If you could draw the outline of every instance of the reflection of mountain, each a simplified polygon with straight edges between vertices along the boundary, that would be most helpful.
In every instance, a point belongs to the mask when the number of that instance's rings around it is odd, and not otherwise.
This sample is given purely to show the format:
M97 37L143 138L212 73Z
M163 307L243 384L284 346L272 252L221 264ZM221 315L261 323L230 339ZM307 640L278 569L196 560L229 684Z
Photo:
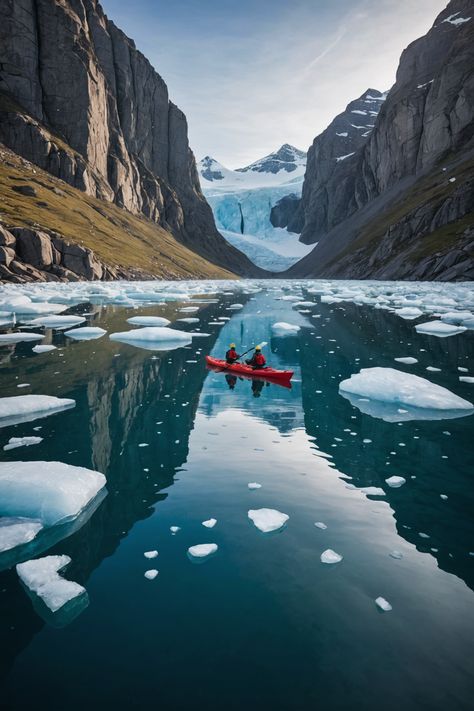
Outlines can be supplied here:
M65 415L52 416L41 423L45 446L41 456L45 459L56 459L97 469L106 475L108 495L89 521L78 531L43 554L65 553L72 558L67 577L85 585L93 570L98 567L103 559L111 555L136 522L150 516L156 503L167 496L160 491L171 485L177 469L186 461L190 433L193 427L200 393L207 372L202 362L190 363L196 348L211 349L216 337L211 336L190 347L153 355L145 351L104 341L97 350L97 359L92 353L90 365L84 366L84 357L96 349L89 343L67 343L67 358L64 367L67 374L65 383L58 392L76 399L76 408ZM18 577L13 569L1 574L2 599L0 673L10 666L15 658L43 626L26 595L19 591ZM45 360L32 362L39 369L30 371L29 381L36 387L52 390L58 361ZM109 321L100 323L112 331L118 317L123 326L124 310L108 315ZM205 320L215 318L218 306L213 304L202 309L200 315ZM4 457L13 460L19 458L13 453L5 453ZM121 357L113 358L113 352L119 352ZM68 427L66 438L62 427Z
M337 469L353 478L352 483L357 487L372 485L383 486L397 522L398 533L420 550L434 554L441 568L456 575L474 588L474 580L469 552L472 548L473 527L472 520L473 502L465 494L472 489L470 481L474 462L465 461L465 453L471 451L472 418L466 417L455 420L390 423L363 414L337 393L339 382L361 368L373 366L395 367L425 377L462 395L456 373L458 362L472 351L472 334L459 339L430 339L429 355L421 350L427 347L426 337L416 333L413 324L385 311L348 304L329 306L322 305L317 331L322 338L299 339L304 414L307 433L314 437L321 450L331 454ZM405 476L407 482L401 489L390 489L383 480L393 475ZM394 357L417 355L420 363L410 367L394 363ZM435 375L425 370L427 365L435 365L443 370ZM347 432L349 411L352 431L358 433L353 437ZM420 444L414 458L413 439ZM440 498L440 494L449 494L447 502ZM430 539L420 538L419 532L428 534ZM315 401L316 390L323 391ZM372 440L364 444L363 439Z

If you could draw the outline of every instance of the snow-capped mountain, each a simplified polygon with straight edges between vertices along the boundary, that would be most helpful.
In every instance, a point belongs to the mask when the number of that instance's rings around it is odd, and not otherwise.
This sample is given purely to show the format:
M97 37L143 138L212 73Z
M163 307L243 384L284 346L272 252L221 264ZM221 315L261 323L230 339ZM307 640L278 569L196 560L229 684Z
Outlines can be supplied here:
M286 184L292 186L302 182L306 166L306 153L288 144L284 144L278 150L247 166L233 170L227 168L210 156L206 156L198 164L198 170L200 175L201 187L206 195L213 194L214 191L243 190L261 187L268 187Z
M242 250L256 265L275 271L283 271L308 252L308 247L298 242L298 235L273 226L270 220L271 211L278 201L290 194L300 197L306 165L306 153L288 144L284 144L276 151L242 168L230 170L209 155L203 158L198 165L202 189L213 211L218 229L230 243Z

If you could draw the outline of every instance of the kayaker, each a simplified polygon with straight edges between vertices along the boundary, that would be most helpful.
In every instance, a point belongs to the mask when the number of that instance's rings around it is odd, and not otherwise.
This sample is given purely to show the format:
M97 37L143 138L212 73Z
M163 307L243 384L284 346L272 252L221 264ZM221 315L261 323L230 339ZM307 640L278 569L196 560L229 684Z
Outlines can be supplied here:
M227 365L228 364L232 364L236 362L239 358L239 356L236 350L236 346L235 343L231 343L228 350L227 351L225 356Z
M265 368L266 364L266 360L264 356L261 351L261 346L257 345L255 348L255 351L251 359L246 360L246 364L251 366L255 369L260 369Z

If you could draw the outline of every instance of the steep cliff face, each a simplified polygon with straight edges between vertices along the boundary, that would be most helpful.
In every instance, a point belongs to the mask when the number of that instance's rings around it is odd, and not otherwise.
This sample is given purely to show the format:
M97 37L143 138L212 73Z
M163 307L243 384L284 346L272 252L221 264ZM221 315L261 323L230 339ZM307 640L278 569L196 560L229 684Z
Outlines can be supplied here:
M292 270L294 274L389 278L468 278L473 276L474 198L474 3L470 0L453 0L438 17L427 35L413 42L402 54L396 80L375 121L375 126L362 147L357 148L353 155L334 166L332 174L322 187L320 166L315 173L307 170L301 208L305 217L301 241L318 243L314 250Z
M185 115L169 100L166 84L135 46L105 15L97 0L3 0L0 11L0 141L20 155L62 180L94 197L112 202L135 214L142 214L174 234L180 241L211 261L241 273L252 267L244 256L226 243L216 230L211 211L200 190L194 157L189 147Z

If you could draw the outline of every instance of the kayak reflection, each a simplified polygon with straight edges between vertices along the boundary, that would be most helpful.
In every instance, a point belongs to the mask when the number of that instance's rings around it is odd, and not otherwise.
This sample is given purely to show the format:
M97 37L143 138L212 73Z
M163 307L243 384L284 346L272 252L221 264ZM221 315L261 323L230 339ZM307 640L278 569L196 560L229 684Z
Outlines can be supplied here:
M242 380L251 380L251 388L253 397L257 398L260 397L262 391L265 386L270 386L271 382L253 378L245 378L241 376L239 378L235 375L227 373L225 376L226 381L230 390L234 390L238 379Z

